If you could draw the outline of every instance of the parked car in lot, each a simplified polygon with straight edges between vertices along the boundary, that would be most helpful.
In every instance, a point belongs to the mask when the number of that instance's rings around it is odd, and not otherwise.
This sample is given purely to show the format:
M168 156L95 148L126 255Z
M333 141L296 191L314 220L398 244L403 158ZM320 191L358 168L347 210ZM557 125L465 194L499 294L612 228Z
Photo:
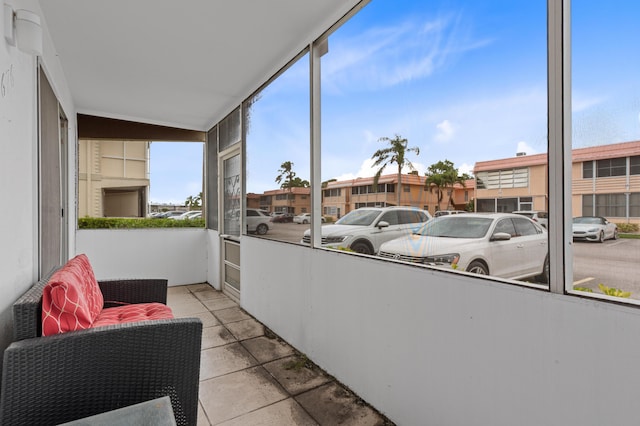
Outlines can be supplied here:
M452 268L479 274L512 279L535 277L544 282L548 282L549 259L548 254L548 235L539 224L524 216L506 213L469 213L462 215L451 215L434 218L414 233L382 244L380 248L379 256L386 258L446 268Z
M584 240L602 242L607 239L618 239L618 229L616 224L609 222L606 218L597 216L581 216L573 218L572 228L573 232L573 240Z
M293 217L293 223L302 224L307 224L311 223L311 214L309 213L303 213L301 214ZM327 220L323 217L321 217L321 221L323 224Z
M172 216L171 219L179 220L192 219L196 218L201 217L203 211L195 210L194 211L190 211L184 212L180 215L176 216Z
M270 217L268 212L264 210L250 208L246 208L246 221L245 225L248 233L255 233L259 235L265 235L269 231L270 227Z
M466 211L460 210L440 210L435 213L435 217L438 217L446 215L450 215L467 213Z
M543 227L548 230L548 213L545 211L523 210L513 211L514 214L519 214L528 217L534 221L539 223Z
M157 218L173 218L181 215L186 212L184 211L168 211L160 213L157 215L152 217Z
M294 215L291 213L280 213L271 216L270 221L276 223L289 223L293 221Z
M427 211L411 207L388 207L372 208L364 207L349 212L334 224L322 226L322 243L323 247L337 248L341 247L348 248L356 252L366 254L376 254L382 243L401 236L409 234L432 218ZM310 229L305 231L301 243L310 244L311 236Z

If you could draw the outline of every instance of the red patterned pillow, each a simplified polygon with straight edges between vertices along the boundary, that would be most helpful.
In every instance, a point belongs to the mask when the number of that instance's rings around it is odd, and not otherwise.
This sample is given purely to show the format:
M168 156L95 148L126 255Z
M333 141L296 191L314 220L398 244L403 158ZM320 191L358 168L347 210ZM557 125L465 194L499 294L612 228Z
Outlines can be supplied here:
M42 335L44 336L91 327L104 305L104 300L91 266L86 255L81 254L68 261L64 266L52 275L43 291L42 311Z
M147 320L172 319L173 315L171 309L166 305L159 303L143 303L107 308L103 310L93 323L92 327L97 327L109 325Z

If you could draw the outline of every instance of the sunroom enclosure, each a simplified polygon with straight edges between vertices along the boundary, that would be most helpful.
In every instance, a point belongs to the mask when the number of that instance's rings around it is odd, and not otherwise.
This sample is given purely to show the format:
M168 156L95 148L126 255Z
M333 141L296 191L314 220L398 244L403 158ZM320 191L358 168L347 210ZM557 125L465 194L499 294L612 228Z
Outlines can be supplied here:
M398 424L587 425L636 424L635 395L640 373L633 365L640 355L640 312L637 306L611 297L586 295L573 290L571 223L572 86L570 28L570 1L548 0L545 11L547 68L548 183L550 284L545 287L402 264L320 248L321 182L333 176L322 175L325 134L321 112L321 57L333 53L329 31L301 51L310 84L298 92L308 100L307 138L300 143L303 153L295 165L308 170L315 247L241 234L240 239L241 306L271 329ZM76 141L76 109L66 86L64 71L51 49L40 60L8 48L0 52L0 58L13 83L3 93L2 112L12 119L0 122L6 155L0 156L2 180L14 184L2 186L3 198L26 207L27 213L1 225L6 243L0 250L0 264L6 280L0 290L3 348L10 342L11 304L39 275L37 126L35 76L38 64L44 67L69 122L69 141ZM208 229L141 231L68 230L68 255L87 252L99 278L145 276L165 276L174 285L206 281L220 289L220 225L225 213L209 208ZM245 196L252 178L251 144L252 130L243 122L241 148L244 158L241 177ZM245 119L257 96L291 67L284 67L281 74L264 76L265 86L255 89L237 106ZM217 123L208 130L207 173L218 176L218 147L210 142ZM67 148L69 193L75 195L76 145ZM208 205L223 198L222 190L207 177ZM24 1L19 5L38 9L37 3ZM74 211L75 201L71 195L68 210ZM167 243L175 250L160 250Z

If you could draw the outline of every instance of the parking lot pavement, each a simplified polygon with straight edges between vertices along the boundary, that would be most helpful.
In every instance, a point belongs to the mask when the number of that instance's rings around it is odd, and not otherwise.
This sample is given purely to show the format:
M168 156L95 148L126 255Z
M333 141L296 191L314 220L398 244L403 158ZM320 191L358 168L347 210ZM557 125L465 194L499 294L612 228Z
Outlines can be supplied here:
M631 298L640 300L640 239L620 239L616 240L608 240L603 243L577 241L572 243L573 251L573 265L574 285L600 292L597 284L601 283L607 286L631 292ZM295 243L300 243L304 231L311 226L292 223L272 223L272 228L263 238L273 239Z
M296 243L300 243L301 242L304 231L310 228L310 224L282 223L271 223L271 228L267 234L263 236L265 238Z
M608 240L603 243L585 242L573 242L573 265L574 285L585 288L589 288L600 293L598 286L599 282L606 286L631 292L631 298L640 300L640 239L621 239L617 240Z

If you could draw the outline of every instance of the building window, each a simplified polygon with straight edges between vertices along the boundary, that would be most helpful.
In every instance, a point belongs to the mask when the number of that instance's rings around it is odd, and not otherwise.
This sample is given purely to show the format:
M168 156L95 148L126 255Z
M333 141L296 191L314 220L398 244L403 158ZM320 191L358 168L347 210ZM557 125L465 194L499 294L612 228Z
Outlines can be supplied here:
M640 216L640 193L632 193L630 194L629 195L629 216L633 218L639 218Z
M585 216L590 216L594 215L594 196L591 194L587 195L583 195L582 198L582 215Z
M587 162L583 162L583 177L584 179L588 179L593 178L593 164L592 160Z
M325 206L323 209L323 213L324 215L333 216L337 216L337 212L338 210L336 206Z
M520 197L519 202L519 210L532 210L533 208L533 201L532 197Z
M626 195L622 193L615 194L590 194L582 196L582 216L593 216L591 215L607 217L626 217L626 210L627 204L626 199ZM633 203L636 202L636 198L629 196L629 205L630 215L635 216L631 211L640 208L640 207L633 207Z
M626 158L615 158L613 159L606 159L597 161L597 177L626 176Z
M606 217L626 217L626 205L625 194L596 194L596 215Z
M477 172L477 189L495 189L518 188L528 187L528 182L529 172L528 168L522 168L518 169L508 169L495 171Z
M640 156L634 156L630 157L630 169L629 174L632 175L639 175L640 173Z

